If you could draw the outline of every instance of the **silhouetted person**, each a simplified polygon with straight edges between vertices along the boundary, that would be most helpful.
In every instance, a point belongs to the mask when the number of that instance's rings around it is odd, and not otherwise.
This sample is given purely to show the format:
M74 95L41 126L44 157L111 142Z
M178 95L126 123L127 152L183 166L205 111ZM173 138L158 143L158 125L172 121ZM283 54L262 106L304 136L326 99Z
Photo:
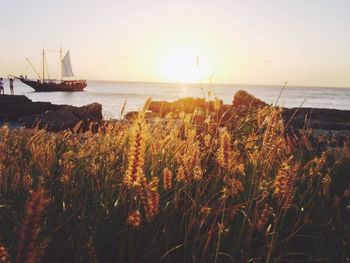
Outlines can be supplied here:
M13 82L14 84L14 78L9 78L10 90L10 94L13 95L14 95L14 87Z
M3 78L0 78L0 94L4 94L4 85Z

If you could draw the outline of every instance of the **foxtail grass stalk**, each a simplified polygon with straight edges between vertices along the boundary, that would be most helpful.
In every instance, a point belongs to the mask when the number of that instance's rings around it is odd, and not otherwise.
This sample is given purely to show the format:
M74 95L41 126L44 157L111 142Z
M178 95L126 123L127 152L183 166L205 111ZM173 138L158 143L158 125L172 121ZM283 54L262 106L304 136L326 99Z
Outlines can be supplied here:
M20 229L20 236L17 251L16 263L20 263L24 262L29 263L36 262L36 258L35 247L38 240L42 222L44 209L47 202L43 190L39 190L33 193L31 198L27 204L27 213L24 219Z

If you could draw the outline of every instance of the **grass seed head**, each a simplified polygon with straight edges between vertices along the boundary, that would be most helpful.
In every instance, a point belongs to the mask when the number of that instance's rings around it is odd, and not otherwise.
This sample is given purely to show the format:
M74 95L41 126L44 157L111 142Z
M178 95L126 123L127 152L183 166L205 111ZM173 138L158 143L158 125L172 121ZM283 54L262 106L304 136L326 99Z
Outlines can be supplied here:
M0 245L0 263L9 263L11 262L10 257L8 253L6 248L5 247Z
M172 171L168 168L164 168L163 173L163 186L165 190L170 190L172 188L172 184L173 176Z
M136 228L140 226L142 221L140 211L138 210L137 210L130 212L128 215L127 220L127 224L129 224L131 226Z
M20 236L18 245L17 252L16 262L35 262L36 258L35 248L38 238L40 230L42 226L42 221L47 200L44 194L44 191L40 189L32 193L32 197L30 199L27 203L27 212L20 229Z
M144 130L144 125L143 121L137 120L133 128L128 158L128 167L123 180L124 184L130 188L135 187L140 187L144 177L144 159L145 153Z

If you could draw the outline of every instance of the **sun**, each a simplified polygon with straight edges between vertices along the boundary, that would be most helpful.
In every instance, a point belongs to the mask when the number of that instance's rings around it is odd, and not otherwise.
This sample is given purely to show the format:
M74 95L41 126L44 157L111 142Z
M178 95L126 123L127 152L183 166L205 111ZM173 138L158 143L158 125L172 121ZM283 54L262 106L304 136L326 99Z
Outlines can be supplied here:
M159 61L158 66L159 75L161 80L169 82L180 82L184 83L199 82L200 80L198 64L198 50L193 46L189 44L179 44L165 49L161 53Z

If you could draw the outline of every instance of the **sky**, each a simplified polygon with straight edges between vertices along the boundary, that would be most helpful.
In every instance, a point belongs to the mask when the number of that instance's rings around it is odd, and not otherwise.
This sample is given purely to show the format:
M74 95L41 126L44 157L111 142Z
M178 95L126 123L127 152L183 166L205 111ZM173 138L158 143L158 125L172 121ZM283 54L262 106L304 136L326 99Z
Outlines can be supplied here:
M29 58L37 70L41 67L41 50L45 46L47 63L50 77L57 77L59 73L59 54L53 51L62 46L64 50L70 50L74 73L79 78L98 80L140 81L153 82L207 82L239 84L266 84L281 85L286 81L291 85L350 87L350 0L344 0L165 0L63 0L59 1L37 0L1 0L0 31L0 76L11 74L26 74L33 77L37 76L25 60Z

